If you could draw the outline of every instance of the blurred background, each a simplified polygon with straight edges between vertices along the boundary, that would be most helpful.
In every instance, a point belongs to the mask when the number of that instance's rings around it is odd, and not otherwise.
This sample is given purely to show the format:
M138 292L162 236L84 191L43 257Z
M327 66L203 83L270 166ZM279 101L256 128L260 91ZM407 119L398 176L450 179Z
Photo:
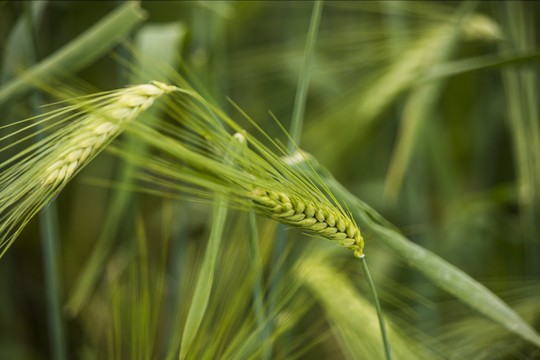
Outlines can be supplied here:
M300 147L316 157L344 186L383 215L409 239L435 253L487 286L538 330L540 326L540 125L538 116L539 6L538 2L500 1L413 2L403 1L325 1L315 46ZM128 183L133 168L105 151L74 179L56 200L57 232L51 276L37 216L0 261L0 359L97 358L176 358L188 309L212 224L210 205L154 197L108 186L91 186L89 177ZM270 135L286 143L287 139L270 115L270 110L287 129L290 125L313 6L313 2L257 1L76 1L0 1L0 126L37 114L36 92L21 72L34 68L33 78L59 81L80 91L93 92L114 89L154 79L164 81L174 71L190 79L197 89L252 132L253 128L230 106L229 97ZM376 330L368 330L377 324L360 268L347 251L290 230L285 248L277 257L273 248L277 224L258 218L261 264L251 264L245 213L232 210L227 221L210 300L188 358L364 359L383 358ZM365 249L394 337L396 358L540 359L539 350L474 312L415 271L367 232ZM263 321L255 299L257 281L253 268L262 272ZM62 313L51 317L50 300L56 297ZM51 102L55 99L41 92L38 102ZM0 151L1 161L13 154Z

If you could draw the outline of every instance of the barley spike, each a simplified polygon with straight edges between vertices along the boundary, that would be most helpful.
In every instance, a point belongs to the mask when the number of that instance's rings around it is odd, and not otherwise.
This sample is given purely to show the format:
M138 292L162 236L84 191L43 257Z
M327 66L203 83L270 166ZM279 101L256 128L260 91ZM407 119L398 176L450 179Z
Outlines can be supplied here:
M252 192L252 201L258 205L260 211L273 218L287 225L303 229L310 233L320 236L335 242L353 251L355 257L363 257L363 251L364 242L360 232L355 223L335 208L325 205L312 203L308 200L302 200L298 197L294 195L287 195L283 193L267 189L255 188Z
M116 101L110 103L83 119L76 136L68 138L64 143L57 145L65 150L58 155L56 161L45 170L45 175L41 185L51 185L55 186L69 180L78 167L97 150L101 148L106 142L120 133L123 125L133 120L139 114L151 106L156 98L165 93L176 91L176 87L168 85L155 81L151 83L135 86L124 89Z
M34 119L41 122L67 119L72 121L46 137L37 144L28 147L20 153L0 164L0 258L21 231L25 224L51 199L69 182L76 172L80 170L111 141L123 131L126 125L132 121L143 111L149 108L160 95L179 90L179 88L154 81L147 84L133 86L99 95L72 106L45 114Z

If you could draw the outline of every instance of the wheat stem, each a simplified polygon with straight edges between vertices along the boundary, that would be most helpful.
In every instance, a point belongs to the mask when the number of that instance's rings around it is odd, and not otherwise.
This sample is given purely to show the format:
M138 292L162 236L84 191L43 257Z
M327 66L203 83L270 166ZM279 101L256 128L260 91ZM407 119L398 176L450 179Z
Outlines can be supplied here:
M385 350L385 355L387 360L391 360L392 358L390 346L388 338L385 324L382 311L376 290L375 285L372 278L364 255L360 259L361 265L367 282L373 297L378 317L380 327L381 335L383 342Z
M66 350L67 349L66 340L65 324L61 309L61 297L62 293L61 288L61 258L58 229L58 216L56 202L52 201L40 214L40 225L43 267L46 291L48 326L50 332L49 337L53 358L61 360L67 359Z
M292 153L299 144L303 128L304 115L309 84L311 76L312 62L319 25L322 13L323 1L316 1L313 6L302 65L299 75L290 127L290 136L287 146L288 154ZM281 225L276 233L274 250L272 258L272 262L275 267L283 253L289 235ZM283 275L281 269L276 267L276 273L271 284L270 291L270 297L269 312L275 307L278 286ZM268 360L272 357L273 347L273 343L271 343L268 349L261 359ZM273 318L267 327L270 331L274 325Z
M249 239L250 245L250 252L252 263L252 268L255 273L254 273L252 298L255 314L257 324L257 328L262 329L259 336L260 340L260 344L265 344L266 339L270 336L265 325L265 318L266 316L263 301L264 296L263 289L263 264L259 247L259 237L256 220L256 214L251 210L248 214ZM269 350L265 345L262 351L262 357L267 358Z
M319 0L314 3L305 49L303 62L300 75L298 81L290 130L290 135L293 140L288 142L288 148L289 152L293 152L295 150L295 146L299 144L302 130L306 102L309 83L312 66L311 66L317 37L318 29L322 13L323 1Z
M50 346L50 353L52 357L59 360L63 360L67 358L67 340L64 321L61 310L62 283L60 274L61 272L59 261L61 257L59 233L58 230L58 215L55 202L53 201L45 208L40 212L39 217L42 265L43 275L45 283L45 289L47 325L49 331L48 338ZM33 65L39 58L37 42L37 31L36 22L32 16L33 10L37 10L41 4L35 3L25 3L25 10L27 33L27 38L31 43L28 54L29 59ZM33 92L29 97L29 103L37 110L42 103L41 93ZM41 133L38 136L38 141L42 138ZM34 124L39 128L41 124Z

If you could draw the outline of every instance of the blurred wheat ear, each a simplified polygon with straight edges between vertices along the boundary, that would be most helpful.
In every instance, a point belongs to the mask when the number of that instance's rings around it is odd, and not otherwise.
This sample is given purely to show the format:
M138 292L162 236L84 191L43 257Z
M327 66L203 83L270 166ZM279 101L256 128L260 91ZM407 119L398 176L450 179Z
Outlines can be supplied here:
M75 105L69 105L42 115L19 122L28 125L0 139L0 143L12 142L2 146L0 152L6 151L20 144L24 146L34 135L43 131L54 131L35 144L31 144L12 157L0 164L0 197L2 201L0 208L0 257L4 254L31 218L42 208L92 159L98 154L116 137L123 131L126 125L131 122L143 111L150 107L158 97L178 89L159 82L153 82L148 84L140 85L79 99ZM22 134L22 139L16 141L12 139Z

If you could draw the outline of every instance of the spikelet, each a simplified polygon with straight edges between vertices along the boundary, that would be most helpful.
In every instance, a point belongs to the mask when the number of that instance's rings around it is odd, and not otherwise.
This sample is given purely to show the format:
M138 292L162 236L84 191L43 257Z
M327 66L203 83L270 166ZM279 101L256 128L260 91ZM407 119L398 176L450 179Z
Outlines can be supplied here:
M85 99L81 103L60 109L29 120L35 124L54 122L61 124L56 131L6 161L0 165L0 257L4 253L30 219L34 215L79 171L111 141L122 132L126 125L136 118L140 113L150 107L158 96L178 90L174 87L155 81L148 84L134 86ZM61 123L71 121L66 125ZM4 150L11 146L7 145Z

